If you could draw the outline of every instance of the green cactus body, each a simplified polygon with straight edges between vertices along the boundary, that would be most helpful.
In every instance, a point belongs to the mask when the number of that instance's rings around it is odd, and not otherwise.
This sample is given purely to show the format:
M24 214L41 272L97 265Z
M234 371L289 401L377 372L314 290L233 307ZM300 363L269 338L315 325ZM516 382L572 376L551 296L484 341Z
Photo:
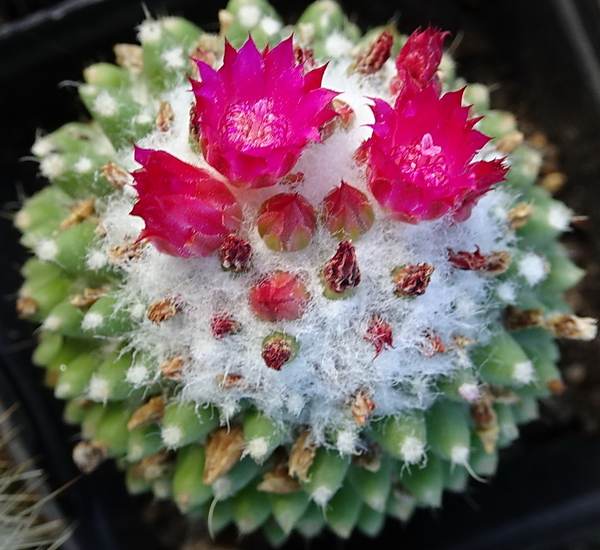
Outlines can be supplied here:
M417 506L440 507L444 490L464 491L470 475L490 476L496 468L498 449L518 437L518 424L537 417L537 398L561 390L556 337L594 338L594 321L573 316L561 295L584 275L555 239L570 226L571 211L536 184L542 156L522 141L512 114L490 109L487 88L457 79L452 58L441 50L445 34L427 28L419 44L388 26L363 35L332 0L318 0L289 28L265 0L233 0L220 15L222 35L209 35L183 19L171 17L142 23L139 46L119 45L118 64L98 63L88 68L78 93L94 119L90 124L71 123L37 140L32 149L51 185L27 200L14 221L35 256L24 265L18 312L43 326L33 362L47 370L46 381L66 403L65 420L80 425L82 436L119 460L131 493L153 491L158 498L173 498L182 513L204 516L215 534L233 521L243 534L259 530L277 547L294 531L311 538L327 527L344 539L356 530L375 537L388 515L406 521ZM435 116L449 119L446 139ZM426 59L418 73L411 62L415 55Z

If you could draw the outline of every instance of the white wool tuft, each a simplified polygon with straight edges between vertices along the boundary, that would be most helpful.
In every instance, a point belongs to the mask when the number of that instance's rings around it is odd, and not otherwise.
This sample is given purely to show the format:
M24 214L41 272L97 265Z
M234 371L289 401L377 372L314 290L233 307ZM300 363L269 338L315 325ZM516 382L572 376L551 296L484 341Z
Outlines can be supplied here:
M513 378L518 382L524 385L531 383L536 380L536 376L534 366L530 360L525 362L520 362L515 364L513 372Z
M51 154L41 160L40 165L40 170L42 175L47 178L52 180L53 179L61 176L65 169L65 163L62 157L58 154Z
M240 7L237 13L237 18L240 24L247 29L251 29L257 25L260 19L261 15L261 11L259 7L253 4L247 4Z
M111 117L115 115L119 107L118 103L115 98L111 96L109 92L105 90L100 92L93 102L93 108L100 116L105 117Z
M530 252L523 256L518 263L518 271L521 276L525 278L527 282L531 287L536 285L546 278L547 272L547 265L545 259L536 253Z
M40 241L35 248L35 253L38 258L42 261L53 261L58 253L58 247L56 243L53 239L48 238Z

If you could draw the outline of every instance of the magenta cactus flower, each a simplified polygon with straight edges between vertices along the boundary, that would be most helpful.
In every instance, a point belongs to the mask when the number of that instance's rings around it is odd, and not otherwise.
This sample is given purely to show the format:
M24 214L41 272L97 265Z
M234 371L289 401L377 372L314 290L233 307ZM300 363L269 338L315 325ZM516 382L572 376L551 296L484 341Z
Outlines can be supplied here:
M131 211L131 215L143 217L146 226L138 239L149 239L161 252L180 257L207 256L222 245L226 237L239 229L242 218L241 209L228 187L206 171L186 163L164 151L157 151L135 147L135 160L143 166L132 174L136 182L135 187L138 193L138 200Z
M337 93L321 86L325 65L305 73L303 64L297 65L291 37L272 49L268 46L260 53L251 37L238 52L227 42L222 67L217 71L202 61L197 62L201 80L191 82L196 101L194 124L199 128L201 146L207 162L239 187L254 188L271 186L293 169L307 143L322 141L318 129L337 115L329 105Z
M449 213L457 222L469 218L471 210L481 196L503 179L507 170L501 159L473 162L475 155L491 139L473 128L478 119L468 119L469 107L462 107L463 91L451 92L439 97L434 86L428 86L410 98L401 94L393 107L381 99L375 99L372 108L375 118L372 137L363 145L367 152L369 187L380 205L395 219L413 224L442 217Z

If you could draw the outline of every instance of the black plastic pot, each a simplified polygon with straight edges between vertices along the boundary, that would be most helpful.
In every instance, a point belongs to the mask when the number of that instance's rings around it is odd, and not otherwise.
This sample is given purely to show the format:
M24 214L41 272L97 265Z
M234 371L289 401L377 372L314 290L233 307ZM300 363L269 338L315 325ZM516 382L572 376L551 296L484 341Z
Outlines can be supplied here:
M366 28L399 16L401 30L408 31L431 23L464 37L456 53L466 79L503 84L493 96L497 107L514 107L526 122L537 124L562 150L562 166L571 181L563 196L576 212L590 217L585 231L578 232L594 259L600 255L600 7L596 0L511 0L492 2L484 0L348 0L343 7ZM356 549L375 544L387 548L446 550L565 548L580 541L600 540L600 436L584 436L575 422L563 426L541 422L524 429L523 437L503 454L499 473L487 485L473 482L467 495L447 495L442 511L421 510L406 528L391 520L376 543L359 535L343 543L326 534L308 545L313 548L339 547ZM37 165L26 159L37 128L50 131L69 121L86 117L71 83L78 80L86 63L111 58L112 43L135 41L133 28L145 16L139 2L120 0L82 0L66 2L0 28L0 201L4 213L16 210L19 200L44 184L37 176ZM36 342L33 327L15 318L14 297L21 281L17 271L26 257L7 216L0 218L0 252L5 267L0 272L0 403L4 408L20 402L21 441L29 456L39 457L54 488L64 485L79 475L70 459L70 448L77 435L60 422L61 406L43 386L41 373L30 364L29 356ZM68 550L167 549L158 530L141 519L147 499L127 497L120 474L108 463L91 475L80 478L57 499L63 514L76 528ZM183 14L207 28L214 27L220 3L146 0L149 12ZM279 0L273 5L291 20L303 11L306 0L290 6ZM580 356L598 355L598 347L593 343L580 345ZM252 537L241 545L257 549L265 543ZM305 542L293 537L285 548L306 548Z

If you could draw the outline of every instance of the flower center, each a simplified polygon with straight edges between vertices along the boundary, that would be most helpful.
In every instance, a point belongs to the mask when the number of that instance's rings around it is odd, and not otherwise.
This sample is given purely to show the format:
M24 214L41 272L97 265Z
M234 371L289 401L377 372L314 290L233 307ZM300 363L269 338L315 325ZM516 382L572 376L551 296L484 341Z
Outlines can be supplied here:
M427 132L421 139L421 141L412 145L399 147L395 162L403 176L410 182L420 186L429 187L437 187L445 185L448 180L448 167L445 157L442 153L441 147L434 145L432 135Z
M242 102L231 105L225 113L222 124L223 135L228 144L241 151L262 147L278 147L286 144L288 132L288 121L280 115L273 112L273 100L263 98L255 102Z

